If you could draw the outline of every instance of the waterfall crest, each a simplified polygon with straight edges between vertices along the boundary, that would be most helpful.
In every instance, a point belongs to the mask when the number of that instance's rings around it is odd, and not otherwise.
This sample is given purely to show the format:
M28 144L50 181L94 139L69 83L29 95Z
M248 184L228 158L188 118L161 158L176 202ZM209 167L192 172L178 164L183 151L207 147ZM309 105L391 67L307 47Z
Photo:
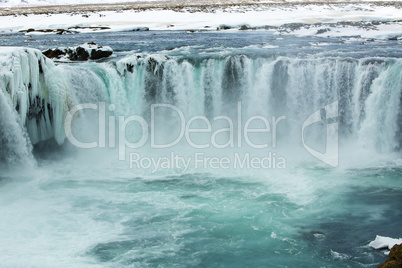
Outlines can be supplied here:
M135 54L114 62L73 64L62 64L56 65L35 49L17 48L3 48L0 52L2 63L0 67L0 143L2 150L0 161L12 162L21 159L31 158L32 145L54 138L59 145L65 143L64 122L66 114L74 104L104 102L116 105L115 114L128 116L135 114L148 118L150 104L165 103L175 105L183 111L186 116L203 115L208 118L232 113L240 101L246 116L259 115L267 117L285 115L287 119L286 131L282 133L286 139L300 141L300 131L302 123L310 114L334 101L339 101L339 126L340 140L356 140L359 146L368 148L380 153L389 153L401 148L402 139L400 135L402 113L400 107L402 87L402 60L393 58L356 58L328 57L324 58L314 57L294 58L286 57L257 58L244 55L219 56L207 58L178 57L159 54L146 55Z

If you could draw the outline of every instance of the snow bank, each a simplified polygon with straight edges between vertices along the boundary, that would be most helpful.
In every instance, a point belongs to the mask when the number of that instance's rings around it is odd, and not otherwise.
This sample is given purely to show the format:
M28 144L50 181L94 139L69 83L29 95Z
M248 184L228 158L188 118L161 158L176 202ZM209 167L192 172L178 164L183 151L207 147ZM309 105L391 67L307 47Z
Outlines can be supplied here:
M300 23L308 25L314 25L314 27L303 27L296 31L280 32L284 34L313 35L325 28L332 28L328 31L321 31L324 36L354 36L358 35L371 38L387 38L402 35L402 23L397 21L402 19L402 13L397 6L386 5L382 6L365 3L360 4L285 5L271 6L262 4L258 6L231 6L211 8L201 11L195 8L175 10L149 9L141 12L137 10L93 12L84 14L80 13L54 14L18 16L6 16L0 17L0 32L13 32L32 29L65 29L72 28L78 32L92 32L100 29L96 27L103 27L101 31L129 31L141 27L147 27L151 30L215 30L222 25L228 25L238 30L243 24L252 27L264 27L269 26L274 29L288 23ZM327 25L339 23L344 21L351 22L360 22L375 21L388 22L368 28L361 27L357 25Z
M140 3L145 2L144 0L129 0L125 1L119 0L0 0L0 7L10 7L33 6L43 6L66 5L77 5L100 4L104 4L123 3L121 2L130 3ZM160 2L183 3L214 3L207 0L202 1L188 0L175 1L169 0L145 0L148 2ZM244 1L242 0L231 0L229 1L220 1L217 3L241 3L247 2L270 3L277 3L282 1L274 0ZM290 3L302 3L307 1L305 0L286 0L283 2ZM345 0L333 0L330 2L345 2ZM390 0L375 0L378 2L385 2ZM362 0L362 2L368 2L373 0ZM319 0L315 2L320 2Z
M0 7L6 7L27 6L42 6L63 5L67 5L88 4L113 3L118 3L123 1L121 0L1 0L0 3ZM132 0L130 1L125 1L128 2L140 2L143 0ZM146 0L149 1L168 1L166 0Z
M397 239L381 236L377 235L374 241L369 242L369 246L375 249L387 249L385 248L391 249L394 245L398 244L402 244L402 240L401 238Z

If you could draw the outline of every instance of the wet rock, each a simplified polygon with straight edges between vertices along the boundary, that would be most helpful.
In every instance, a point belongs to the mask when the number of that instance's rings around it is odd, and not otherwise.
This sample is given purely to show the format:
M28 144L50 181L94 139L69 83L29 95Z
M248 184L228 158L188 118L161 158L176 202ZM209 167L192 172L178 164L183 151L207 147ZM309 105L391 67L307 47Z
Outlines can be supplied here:
M97 60L102 58L106 58L113 54L113 50L109 47L105 47L99 46L92 42L90 42L76 47L72 47L66 48L60 47L62 48L49 49L43 52L46 57L51 58L62 59L74 61L85 61L89 59L93 60Z
M127 64L126 67L127 67L127 71L131 73L133 73L134 65L130 64Z
M279 28L280 27L268 25L264 25L266 26L262 26L256 27L256 29L271 30L275 30Z
M402 244L398 245L394 245L391 249L390 254L389 252L388 258L384 263L379 265L378 268L401 268L402 266Z
M28 34L31 33L38 33L55 34L60 34L58 35L65 34L72 34L77 32L63 29L36 29L30 28L27 30L21 30L20 32Z
M89 59L89 55L90 55L88 51L84 48L80 46L79 46L75 48L68 49L67 52L69 56L69 59L74 61L76 60L81 61L85 61Z
M43 52L44 55L49 58L60 58L66 54L67 50L66 48L57 48L55 49L49 49Z
M301 23L287 23L289 24L285 24L280 27L286 28L292 31L298 30L305 26L305 24Z
M90 30L94 31L109 30L110 28L111 27L101 26L75 26L73 27L69 27L68 30L73 31L77 31L86 29L90 29Z
M255 30L256 29L254 26L254 28L247 25L243 25L238 29L241 30Z
M106 58L112 55L113 51L109 50L103 50L101 46L99 49L94 49L92 50L90 55L90 59L95 60L103 58Z
M232 27L227 25L219 25L221 26L217 27L217 30L227 30L232 29Z
M393 41L398 41L398 39L402 37L402 36L396 36L388 38L388 40Z
M132 31L149 31L149 28L147 27L137 27L131 30Z
M41 30L36 30L36 32L45 33L52 33L57 32L55 30L51 29L39 29Z
M325 28L323 29L319 29L316 34L316 35L321 34L332 30L329 28Z

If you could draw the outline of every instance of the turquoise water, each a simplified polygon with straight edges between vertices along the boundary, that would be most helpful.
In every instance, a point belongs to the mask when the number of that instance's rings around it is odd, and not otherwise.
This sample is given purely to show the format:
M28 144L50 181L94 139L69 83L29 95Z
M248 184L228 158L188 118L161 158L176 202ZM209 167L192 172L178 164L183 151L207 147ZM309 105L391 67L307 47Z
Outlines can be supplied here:
M0 199L2 211L1 226L1 247L3 264L8 268L17 265L39 267L61 266L128 267L289 267L374 267L385 258L384 254L367 246L368 242L374 239L376 234L399 237L402 218L400 211L402 189L399 182L402 170L394 167L342 170L336 170L314 167L304 167L278 172L264 172L258 175L246 175L201 173L163 176L138 176L124 168L106 164L81 165L70 159L55 162L45 161L33 171L17 175L3 175Z

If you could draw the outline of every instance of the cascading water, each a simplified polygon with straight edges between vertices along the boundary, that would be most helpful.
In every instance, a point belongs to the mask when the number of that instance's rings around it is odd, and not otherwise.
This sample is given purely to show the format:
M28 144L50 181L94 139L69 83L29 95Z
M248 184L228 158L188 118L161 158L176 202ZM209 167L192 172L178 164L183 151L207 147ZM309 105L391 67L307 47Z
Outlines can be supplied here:
M134 114L149 117L149 106L155 103L167 103L177 106L188 118L195 115L204 115L210 118L220 115L234 115L239 101L246 116L260 115L268 117L285 115L287 120L280 133L280 139L295 143L299 142L301 125L306 118L315 111L334 101L339 101L339 132L342 140L358 141L356 145L380 153L387 153L397 150L401 145L398 133L400 120L401 72L402 64L399 59L375 58L365 58L359 59L334 57L320 58L309 57L303 58L278 57L274 58L256 58L240 55L213 58L190 58L159 55L133 55L114 62L55 66L52 61L43 57L39 51L31 49L20 49L3 52L3 57L9 56L8 61L2 67L1 91L2 109L2 148L8 148L2 152L2 160L24 158L31 150L30 145L53 138L61 145L65 140L63 120L73 104L105 102L116 105L115 114L127 116ZM312 140L320 140L320 133L313 133ZM165 115L164 122L169 122L171 115ZM171 125L167 124L166 133L170 131Z

